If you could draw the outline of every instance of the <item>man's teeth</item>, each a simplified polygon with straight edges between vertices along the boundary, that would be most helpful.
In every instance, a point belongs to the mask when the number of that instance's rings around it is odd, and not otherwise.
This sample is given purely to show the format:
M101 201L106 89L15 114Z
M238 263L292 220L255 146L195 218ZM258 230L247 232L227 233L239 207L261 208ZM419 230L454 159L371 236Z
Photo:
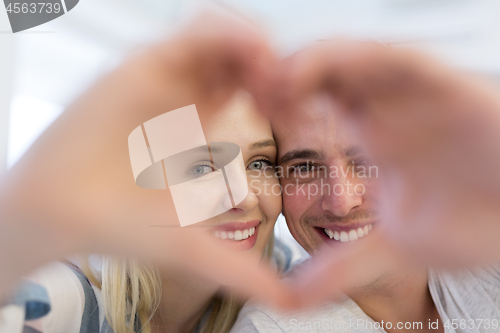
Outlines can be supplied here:
M215 231L215 237L217 238L224 239L228 239L236 241L238 241L246 239L251 236L255 233L255 227L254 227L246 229L231 231L225 232L227 231Z
M330 239L334 239L338 241L343 242L355 241L362 237L363 237L369 234L369 233L372 229L372 225L370 224L371 225L367 225L362 228L353 229L348 231L333 231L329 229L324 228L324 233L330 237Z

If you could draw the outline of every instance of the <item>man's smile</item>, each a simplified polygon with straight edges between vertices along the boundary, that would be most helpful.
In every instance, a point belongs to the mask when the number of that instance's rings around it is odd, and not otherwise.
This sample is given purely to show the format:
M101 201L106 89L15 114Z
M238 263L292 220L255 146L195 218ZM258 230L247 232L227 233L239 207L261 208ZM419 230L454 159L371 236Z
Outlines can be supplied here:
M373 228L374 221L369 222L348 224L348 225L332 224L328 226L322 226L314 227L323 239L335 241L344 243L357 241L361 238L366 237L370 233Z

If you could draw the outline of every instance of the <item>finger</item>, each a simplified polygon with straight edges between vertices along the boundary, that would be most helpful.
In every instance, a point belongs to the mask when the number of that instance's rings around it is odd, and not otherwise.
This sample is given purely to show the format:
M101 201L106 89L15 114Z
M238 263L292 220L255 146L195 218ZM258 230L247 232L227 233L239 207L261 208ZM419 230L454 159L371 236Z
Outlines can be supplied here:
M217 95L222 91L224 97L235 89L242 86L254 92L262 86L262 82L268 77L271 69L276 68L277 58L274 51L268 43L266 34L250 21L241 16L222 7L213 7L198 14L183 27L169 43L163 43L157 46L156 50L163 61L168 72L175 70L180 78L186 78L190 82L194 77L195 83L200 86L202 97L206 98L208 94ZM172 66L173 62L177 66Z
M292 112L296 111L297 107L312 94L326 92L335 97L336 101L348 105L353 100L361 101L359 94L355 89L355 83L361 81L353 76L362 73L360 65L366 62L380 46L375 46L370 43L362 43L340 40L320 42L297 52L290 57L282 61L273 83L274 89L263 98L262 107L268 114Z
M288 282L294 292L295 305L299 307L309 307L327 301L338 300L346 292L362 283L366 277L373 276L389 267L394 267L405 262L402 256L396 255L395 248L382 239L379 234L373 233L369 239L353 248L338 248L334 249L326 247L317 252L304 269L300 269Z
M166 270L175 267L208 279L226 286L232 291L245 298L253 297L276 307L283 308L290 305L292 301L291 293L285 284L280 282L276 270L271 268L266 262L261 262L260 255L243 252L234 252L229 250L221 244L219 240L207 234L204 229L187 228L168 228L165 233L160 233L154 238L149 237L145 238L146 243L143 252L150 259L151 253L157 253L156 262L164 263Z
M425 77L429 83L439 76L443 69L431 60L413 51L404 49L393 49L374 43L333 40L318 43L293 55L283 70L291 87L287 92L281 92L291 101L301 100L313 93L321 91L326 91L334 95L338 102L344 103L349 112L362 110L371 100L365 100L374 96L383 96L395 98L395 90L400 92L415 85L415 83Z

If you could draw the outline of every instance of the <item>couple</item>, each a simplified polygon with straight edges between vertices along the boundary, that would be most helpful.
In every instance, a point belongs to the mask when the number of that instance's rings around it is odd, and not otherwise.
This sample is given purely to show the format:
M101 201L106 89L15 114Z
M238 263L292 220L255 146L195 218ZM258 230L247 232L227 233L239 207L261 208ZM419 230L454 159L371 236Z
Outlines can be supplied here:
M31 280L47 288L51 310L46 317L25 324L37 332L78 331L92 320L84 313L89 306L99 310L100 323L94 332L125 332L133 327L153 332L289 332L334 330L339 331L380 332L398 330L444 332L444 326L462 322L466 327L480 330L478 319L486 319L493 332L500 315L498 301L500 294L498 270L471 272L453 275L401 264L385 267L375 267L369 274L355 277L347 294L312 310L284 314L255 303L245 305L241 312L242 300L219 292L220 285L182 271L157 270L150 265L110 259L101 261L102 271L96 274L84 260L79 268L58 263L36 273ZM377 171L370 165L361 145L343 129L326 101L317 100L306 104L298 112L287 113L287 117L274 117L271 121L257 110L255 102L249 94L238 91L223 109L208 117L201 116L203 129L208 142L235 142L241 149L250 190L244 200L228 211L202 223L204 229L231 251L251 251L266 260L272 260L274 241L274 225L279 214L283 212L292 235L312 255L324 245L336 248L355 247L369 237L378 219L375 212ZM185 169L193 179L209 174L216 168L210 160L200 160ZM275 189L279 181L283 189L282 196ZM306 262L298 265L300 269L308 269ZM97 301L86 305L93 296ZM86 279L93 282L91 290Z
M1 192L0 291L4 301L10 287L20 278L46 262L75 253L103 253L132 258L125 261L104 256L99 272L82 260L78 267L56 263L37 272L2 310L8 332L22 331L23 317L26 332L133 332L142 328L144 332L253 332L331 330L382 331L382 321L385 332L403 329L442 331L448 323L456 331L496 330L493 321L499 319L499 273L494 269L447 274L406 263L373 265L369 269L326 271L311 289L329 296L328 281L348 276L346 293L310 312L280 314L260 305L248 304L237 317L243 299L219 293L222 284L234 285L238 289L285 307L286 295L269 270L255 268L252 259L271 260L274 223L282 210L292 235L313 257L325 245L334 253L355 250L375 235L380 221L375 208L378 204L378 185L361 145L345 131L328 104L312 103L295 112L282 100L273 100L271 87L260 84L269 81L276 61L263 37L251 26L233 18L204 16L165 43L136 56L99 82L68 109L3 180ZM249 195L234 208L209 220L212 228L145 228L165 223L178 224L170 193L139 189L131 179L126 138L135 127L159 114L188 105L196 103L207 142L230 142L240 146L249 183ZM408 63L393 63L393 53L375 52L374 60L387 67L349 68L341 63L334 74L343 81L325 80L322 75L330 74L332 53L343 59L337 45L319 48L303 65L302 74L293 79L304 86L303 90L286 89L291 94L307 94L327 88L338 91L338 102L360 111L353 116L361 116L367 101L346 93L361 73L373 68L382 72L382 79L402 89L419 82L403 80L415 67L413 54ZM399 98L386 105L378 103L373 123L389 115L398 129L405 125L391 109L408 97L396 89ZM215 166L209 161L200 161L189 168L189 176L195 178L211 172ZM392 141L374 151L381 156L406 153ZM251 97L236 92L242 87L268 99L256 107ZM422 148L411 140L416 165L434 158L421 159ZM465 248L485 253L479 242L459 242ZM457 242L442 238L443 250L454 250ZM471 241L484 234L484 228L468 235ZM456 224L455 236L467 229L465 224ZM440 137L443 127L436 126L438 136L429 130L427 137ZM283 194L268 190L281 182ZM293 273L307 273L310 261ZM458 90L460 80L448 80L453 89ZM431 89L433 104L442 95ZM440 246L421 246L422 254ZM426 86L411 91L425 96ZM277 104L288 113L278 112L270 113ZM421 123L410 117L410 124L423 126L428 118ZM439 93L449 96L440 80ZM425 235L415 234L415 239L433 240ZM271 122L256 109L268 112ZM351 59L346 45L344 61ZM431 69L423 77L435 78ZM385 132L377 136L382 144ZM497 186L492 180L483 186ZM364 324L350 325L353 319ZM499 258L494 247L491 256ZM424 62L427 70L434 64ZM447 251L434 255L446 257ZM274 169L279 166L279 180ZM361 80L364 85L375 81ZM399 201L396 208L406 207Z
M376 175L360 174L370 166L361 147L342 130L329 107L318 102L309 104L300 112L288 113L286 117L276 117L272 123L258 111L251 95L238 91L225 107L209 117L200 116L207 142L235 142L241 149L250 191L244 200L228 211L201 223L208 232L231 251L252 251L265 260L272 260L274 240L274 225L279 214L283 211L291 232L297 241L312 255L322 245L327 244L333 247L353 246L369 237L377 218L373 211ZM76 331L78 327L86 327L92 319L85 315L86 308L94 306L99 312L101 331L111 328L114 332L124 332L133 327L159 332L229 332L243 303L240 299L221 294L218 290L220 285L181 271L156 270L152 266L107 258L101 262L101 272L94 272L86 261L80 261L79 268L57 263L35 274L31 281L39 284L47 290L50 301L51 312L37 321L27 322L27 327L43 332ZM389 269L385 267L359 278L359 287L345 300L337 305L331 304L320 315L296 314L301 321L341 320L347 322L360 318L388 322L419 322L425 325L440 318L428 287L426 271L397 267ZM292 322L259 307L246 306L232 332L254 332L293 331ZM201 160L190 164L186 171L193 179L209 174L216 168L210 160ZM86 304L95 293L95 304L80 306L83 299ZM283 198L275 188L280 180L283 189ZM93 282L90 290L86 279ZM440 286L435 279L433 288ZM439 294L433 294L439 302Z
M500 309L500 270L498 266L474 270L464 270L451 273L434 269L427 269L422 265L401 261L380 262L366 267L357 273L344 271L330 272L332 279L337 275L349 275L349 287L337 296L310 310L282 312L273 310L256 302L249 302L244 306L234 327L233 332L393 332L403 330L413 332L455 332L499 331ZM283 188L283 212L289 229L296 241L314 257L325 245L332 248L331 255L347 246L354 250L370 237L373 228L377 230L379 218L374 210L377 202L377 172L369 162L360 142L348 134L327 103L310 103L299 112L287 113L287 117L276 117L272 122L273 133L278 147L277 164L284 170L280 181ZM295 270L308 270L308 261L292 267L288 275L293 275Z

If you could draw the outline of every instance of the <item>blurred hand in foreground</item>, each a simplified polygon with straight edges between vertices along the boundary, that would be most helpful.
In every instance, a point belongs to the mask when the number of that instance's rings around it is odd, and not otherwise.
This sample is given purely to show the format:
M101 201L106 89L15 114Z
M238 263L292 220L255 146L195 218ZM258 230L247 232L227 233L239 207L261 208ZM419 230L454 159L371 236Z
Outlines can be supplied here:
M18 278L46 262L75 253L101 253L132 257L156 263L163 269L183 269L231 286L242 295L261 297L278 304L286 304L290 295L278 281L277 273L267 267L257 268L258 259L243 253L235 253L217 244L202 229L180 227L169 190L158 191L143 189L135 184L131 168L127 140L132 130L149 119L180 107L195 103L201 118L220 109L237 89L257 90L278 62L261 32L248 21L222 11L215 13L205 13L198 16L167 41L144 50L104 77L68 108L5 176L0 187L1 255L0 294L6 292ZM156 225L165 226L161 228L150 227Z
M281 76L274 85L280 87L261 100L268 113L281 109L283 116L313 94L327 95L335 106L334 108L357 136L363 141L379 170L381 193L378 202L380 235L355 251L336 251L326 249L302 272L291 281L303 304L309 304L330 298L340 290L349 287L349 277L369 272L374 266L389 261L403 262L412 260L441 267L461 267L491 263L500 259L500 209L498 203L500 199L500 107L499 86L489 79L468 73L459 72L413 51L383 47L372 43L357 43L342 41L320 42L299 52L284 62Z
M280 64L262 34L248 22L230 15L215 16L206 14L182 29L172 38L137 55L106 76L79 99L51 126L3 179L0 194L1 229L0 240L1 293L6 292L19 277L47 261L77 252L98 252L129 256L187 270L235 287L240 294L256 296L280 306L311 304L349 285L349 274L361 274L367 260L401 260L390 255L400 250L406 258L417 258L426 263L456 266L489 261L499 257L500 211L496 203L500 194L500 179L496 174L500 168L500 103L497 86L485 79L457 72L411 51L390 49L367 43L324 42L304 50ZM253 92L267 112L289 109L311 94L327 93L356 133L363 139L380 171L383 194L380 198L380 214L387 240L374 240L354 253L332 253L326 249L322 257L290 283L300 286L292 291L279 281L270 268L257 269L245 259L218 246L198 229L148 228L153 225L178 223L169 192L140 189L133 181L126 138L139 124L167 111L195 103L202 114L216 112L239 87Z

